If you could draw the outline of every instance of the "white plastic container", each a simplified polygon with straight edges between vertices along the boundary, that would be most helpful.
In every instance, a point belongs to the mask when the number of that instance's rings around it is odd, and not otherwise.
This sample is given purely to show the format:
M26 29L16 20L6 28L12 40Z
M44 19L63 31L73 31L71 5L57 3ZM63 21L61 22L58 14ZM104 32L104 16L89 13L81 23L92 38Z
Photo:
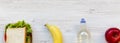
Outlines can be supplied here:
M90 33L87 29L86 22L84 18L82 18L80 22L80 30L78 34L78 43L91 43L91 42L90 39L91 41L91 37Z

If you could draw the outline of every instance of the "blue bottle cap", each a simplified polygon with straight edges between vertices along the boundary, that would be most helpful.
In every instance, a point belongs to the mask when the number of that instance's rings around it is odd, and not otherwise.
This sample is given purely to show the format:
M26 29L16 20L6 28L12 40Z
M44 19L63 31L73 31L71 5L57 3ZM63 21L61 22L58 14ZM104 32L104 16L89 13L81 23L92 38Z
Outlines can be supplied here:
M81 23L86 23L85 19L83 17L80 22Z

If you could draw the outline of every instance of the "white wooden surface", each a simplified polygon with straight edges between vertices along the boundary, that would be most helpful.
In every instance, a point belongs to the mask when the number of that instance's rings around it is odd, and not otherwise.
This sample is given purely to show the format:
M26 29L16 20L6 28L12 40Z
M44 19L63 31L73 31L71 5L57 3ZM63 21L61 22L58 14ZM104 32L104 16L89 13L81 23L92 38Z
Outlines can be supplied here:
M91 32L92 38L93 43L106 43L105 39L104 38L104 34L106 30L107 29L111 27L116 27L120 28L120 14L119 16L120 12L120 1L118 0L0 0L0 29L1 27L0 32L0 38L3 38L3 32L5 25L9 23L18 21L19 20L24 20L31 24L33 31L33 43L53 43L52 40L51 36L49 32L44 26L45 23L48 23L53 24L59 26L61 31L62 31L64 39L64 43L77 43L77 35L79 28L80 30L79 26L79 22L81 18L86 18L87 22L88 30ZM3 43L3 41L4 40L0 39L0 43Z

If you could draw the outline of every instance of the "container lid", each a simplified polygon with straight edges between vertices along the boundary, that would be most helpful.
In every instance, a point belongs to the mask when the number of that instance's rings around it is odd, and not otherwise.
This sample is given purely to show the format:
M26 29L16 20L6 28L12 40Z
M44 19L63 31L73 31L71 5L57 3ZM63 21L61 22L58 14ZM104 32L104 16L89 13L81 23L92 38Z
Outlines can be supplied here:
M81 23L86 23L86 21L83 17L80 22Z

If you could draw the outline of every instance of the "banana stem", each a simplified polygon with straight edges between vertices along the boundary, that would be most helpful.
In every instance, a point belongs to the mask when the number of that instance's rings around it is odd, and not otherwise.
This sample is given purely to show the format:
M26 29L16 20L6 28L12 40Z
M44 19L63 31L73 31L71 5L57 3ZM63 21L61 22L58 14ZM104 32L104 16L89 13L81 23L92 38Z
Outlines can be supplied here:
M46 26L47 28L51 25L48 24L43 25Z

